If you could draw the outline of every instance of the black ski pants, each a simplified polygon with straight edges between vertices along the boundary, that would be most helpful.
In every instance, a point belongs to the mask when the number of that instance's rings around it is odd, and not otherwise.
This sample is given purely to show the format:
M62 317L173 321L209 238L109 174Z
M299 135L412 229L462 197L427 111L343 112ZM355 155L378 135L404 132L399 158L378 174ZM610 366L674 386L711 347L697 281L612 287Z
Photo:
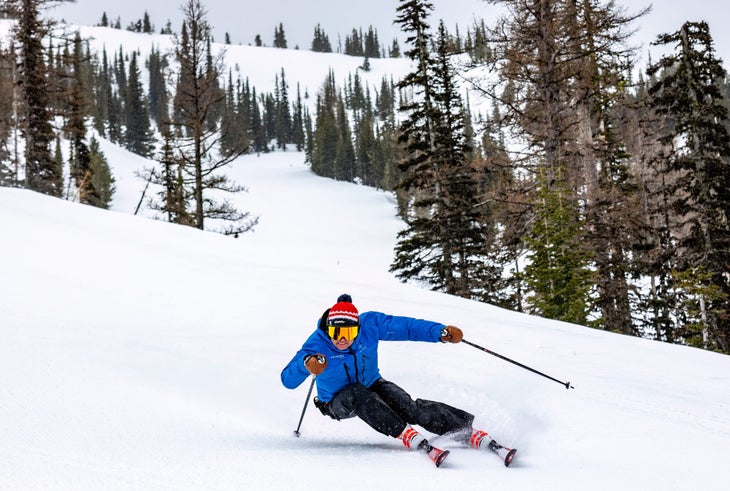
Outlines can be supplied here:
M358 383L348 385L338 392L327 405L326 414L338 420L357 416L377 431L393 437L398 437L408 424L418 425L430 432L440 435L461 430L470 429L474 416L467 412L440 402L418 399L414 401L407 392L395 384L381 378L369 387Z

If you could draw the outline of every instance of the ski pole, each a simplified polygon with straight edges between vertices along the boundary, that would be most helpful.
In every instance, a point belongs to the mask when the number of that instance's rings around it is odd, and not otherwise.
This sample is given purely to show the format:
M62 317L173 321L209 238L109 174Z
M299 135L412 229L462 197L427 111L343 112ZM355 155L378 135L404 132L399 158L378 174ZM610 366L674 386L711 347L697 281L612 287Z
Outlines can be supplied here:
M300 429L307 407L315 382L316 376L312 375L312 379L303 408L299 421L297 428L294 432L297 437L301 436L300 435Z
M462 338L462 342L466 343L466 344L481 350L487 353L502 359L518 366L525 369L549 379L559 383L567 389L575 389L569 382L563 382L559 380L527 366L504 356L494 352L488 349L463 339Z
M297 437L301 436L300 435L300 430L312 391L315 384L316 379L316 375L312 375L312 379L305 401L298 425L294 432ZM324 364L326 360L323 356L319 355L321 356L317 356L317 360L320 364Z

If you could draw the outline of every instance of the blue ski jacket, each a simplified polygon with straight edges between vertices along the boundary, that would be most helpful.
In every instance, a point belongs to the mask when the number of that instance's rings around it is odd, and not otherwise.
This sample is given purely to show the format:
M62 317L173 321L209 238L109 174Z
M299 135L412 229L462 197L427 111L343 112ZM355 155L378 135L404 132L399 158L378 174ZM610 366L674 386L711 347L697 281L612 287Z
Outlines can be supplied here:
M444 324L414 318L388 315L383 313L370 311L359 314L360 330L351 347L343 351L336 348L326 332L318 327L310 336L281 373L281 381L286 388L293 389L299 386L310 374L305 367L304 359L307 355L322 354L328 359L328 366L316 379L318 398L324 402L329 402L337 392L347 385L357 382L369 387L381 377L378 366L378 345L380 340L391 341L412 341L439 342Z

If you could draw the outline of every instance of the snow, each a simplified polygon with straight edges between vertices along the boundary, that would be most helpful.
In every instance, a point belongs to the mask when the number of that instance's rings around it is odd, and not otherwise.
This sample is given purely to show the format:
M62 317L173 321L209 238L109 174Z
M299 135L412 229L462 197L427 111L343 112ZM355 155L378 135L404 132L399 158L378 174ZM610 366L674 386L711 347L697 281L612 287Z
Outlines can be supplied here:
M730 357L695 349L638 339L523 315L399 283L387 272L397 231L401 228L391 196L374 189L313 176L297 151L239 158L229 174L250 190L237 196L238 205L261 217L257 229L236 239L131 215L145 183L131 176L143 160L102 140L102 148L113 166L120 190L111 212L14 189L0 188L1 256L4 260L0 301L0 488L4 490L253 489L323 489L337 485L357 489L725 489L730 445ZM497 458L427 434L452 453L441 469L356 420L337 422L322 416L309 404L298 439L294 435L310 381L290 391L280 384L279 372L313 329L318 316L343 292L351 293L359 309L415 316L460 325L469 340L575 385L574 391L463 344L382 343L381 372L417 397L441 400L477 414L477 424L505 444L520 449L511 468L505 468Z
M373 58L369 60L370 71L358 69L363 65L363 58L334 53L319 53L310 51L214 43L212 48L223 55L226 67L230 69L234 84L239 77L243 82L247 79L258 95L275 92L277 76L281 80L282 68L289 87L288 97L291 103L296 103L298 81L300 85L302 103L314 111L317 95L327 76L332 69L339 88L343 89L348 81L357 73L364 88L368 86L374 99L375 90L379 93L383 77L397 81L410 70L410 61L404 58ZM78 30L83 39L88 39L93 51L100 53L105 49L110 62L121 47L126 54L134 49L140 53L140 59L146 60L152 48L164 54L171 54L173 47L172 36L155 34L140 34L124 30L100 27L68 25L66 29L72 32ZM3 24L11 21L0 21L0 35ZM228 75L226 71L224 80L227 85ZM142 70L145 77L148 71Z
M397 232L403 228L392 196L372 188L316 177L303 162L303 154L291 151L243 157L233 163L227 175L250 190L235 197L236 206L261 218L256 230L237 239L152 220L150 210L133 217L145 184L135 174L152 163L100 139L118 183L111 212L16 189L0 188L0 259L0 490L105 490L374 489L602 489L647 490L726 489L730 443L730 357L528 316L400 283L388 272ZM324 417L309 403L298 439L294 435L310 381L291 391L282 387L278 374L314 328L317 318L343 292L351 293L359 309L425 318L461 326L467 339L576 386L574 391L464 344L383 343L380 350L381 372L416 397L440 400L475 413L477 425L519 453L509 469L496 458L429 434L433 443L453 452L441 469L356 420L337 422ZM261 92L274 91L273 79L284 65L293 101L295 81L300 81L312 98L331 67L342 82L363 60L342 55L230 46L227 55ZM101 28L82 28L84 35L94 34L93 49L145 51L170 39ZM364 75L375 88L381 77L408 69L402 60L371 60L375 70ZM9 21L0 21L0 38L5 36Z

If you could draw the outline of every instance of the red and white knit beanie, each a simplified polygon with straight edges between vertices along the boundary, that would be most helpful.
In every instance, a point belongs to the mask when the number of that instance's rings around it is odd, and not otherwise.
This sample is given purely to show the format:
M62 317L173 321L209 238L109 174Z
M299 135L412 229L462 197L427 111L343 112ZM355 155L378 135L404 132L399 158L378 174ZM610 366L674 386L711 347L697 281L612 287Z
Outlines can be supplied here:
M330 308L327 321L328 325L333 326L347 327L348 326L355 326L359 325L359 312L351 302L341 302L336 303L333 307Z

